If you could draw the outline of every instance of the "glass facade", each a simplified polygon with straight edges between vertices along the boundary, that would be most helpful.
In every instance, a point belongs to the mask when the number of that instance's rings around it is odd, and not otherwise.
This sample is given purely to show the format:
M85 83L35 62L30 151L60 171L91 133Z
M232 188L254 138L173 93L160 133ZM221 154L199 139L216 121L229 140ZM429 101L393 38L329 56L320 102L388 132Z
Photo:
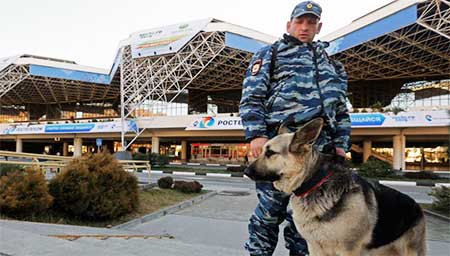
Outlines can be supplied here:
M401 89L400 93L393 99L391 103L388 107L397 107L401 108L405 110L417 110L450 109L450 80L442 80L440 81L426 82L425 81L405 84Z

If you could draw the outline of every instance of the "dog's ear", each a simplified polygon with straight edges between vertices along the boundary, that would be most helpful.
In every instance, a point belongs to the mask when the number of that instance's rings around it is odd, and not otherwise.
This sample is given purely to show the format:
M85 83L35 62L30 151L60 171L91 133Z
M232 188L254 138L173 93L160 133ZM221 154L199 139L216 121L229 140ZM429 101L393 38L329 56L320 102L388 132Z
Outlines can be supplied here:
M281 124L279 128L278 129L278 134L283 134L288 133L290 132L288 128L285 124Z
M303 145L308 144L313 144L320 134L321 130L323 126L324 122L322 118L317 118L310 121L303 126L295 133L293 138L289 146L289 150L292 152L300 152Z

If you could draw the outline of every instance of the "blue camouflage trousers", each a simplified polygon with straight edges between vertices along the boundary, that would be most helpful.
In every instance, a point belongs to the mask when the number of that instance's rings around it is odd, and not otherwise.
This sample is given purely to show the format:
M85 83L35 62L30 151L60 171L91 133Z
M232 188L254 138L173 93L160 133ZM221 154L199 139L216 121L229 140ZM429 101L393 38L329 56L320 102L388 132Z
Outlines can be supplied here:
M249 233L249 239L245 244L245 249L252 255L272 255L276 247L278 241L279 225L286 219L288 223L284 229L285 246L289 250L291 255L307 254L308 250L306 242L297 231L293 222L291 213L286 212L289 201L290 195L284 193L278 190L274 187L272 182L256 182L256 190L259 201L259 203L250 219L248 227Z

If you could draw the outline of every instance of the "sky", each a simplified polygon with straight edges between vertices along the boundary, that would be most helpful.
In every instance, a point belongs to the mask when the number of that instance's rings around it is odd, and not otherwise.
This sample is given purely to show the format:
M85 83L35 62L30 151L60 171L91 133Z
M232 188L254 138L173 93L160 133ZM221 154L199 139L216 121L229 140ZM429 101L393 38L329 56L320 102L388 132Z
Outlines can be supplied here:
M301 1L295 0L226 0L222 1L208 0L77 0L18 0L10 1L2 0L0 11L0 52L0 58L21 54L29 54L75 61L81 65L110 69L120 41L128 37L131 33L142 30L211 17L279 37L285 32L286 23L294 6ZM317 39L349 24L354 20L392 1L393 0L316 0L323 8L322 16L323 28Z

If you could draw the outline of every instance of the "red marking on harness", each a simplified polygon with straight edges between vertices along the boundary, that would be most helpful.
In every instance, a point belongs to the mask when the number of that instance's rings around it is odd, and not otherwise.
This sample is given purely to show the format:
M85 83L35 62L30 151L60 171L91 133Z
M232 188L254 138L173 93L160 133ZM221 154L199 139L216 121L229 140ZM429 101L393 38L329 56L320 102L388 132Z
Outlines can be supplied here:
M327 176L326 176L322 179L314 186L310 189L303 193L299 195L295 195L298 197L302 197L302 198L306 196L313 191L319 187L330 178L333 173L334 172L329 172Z

